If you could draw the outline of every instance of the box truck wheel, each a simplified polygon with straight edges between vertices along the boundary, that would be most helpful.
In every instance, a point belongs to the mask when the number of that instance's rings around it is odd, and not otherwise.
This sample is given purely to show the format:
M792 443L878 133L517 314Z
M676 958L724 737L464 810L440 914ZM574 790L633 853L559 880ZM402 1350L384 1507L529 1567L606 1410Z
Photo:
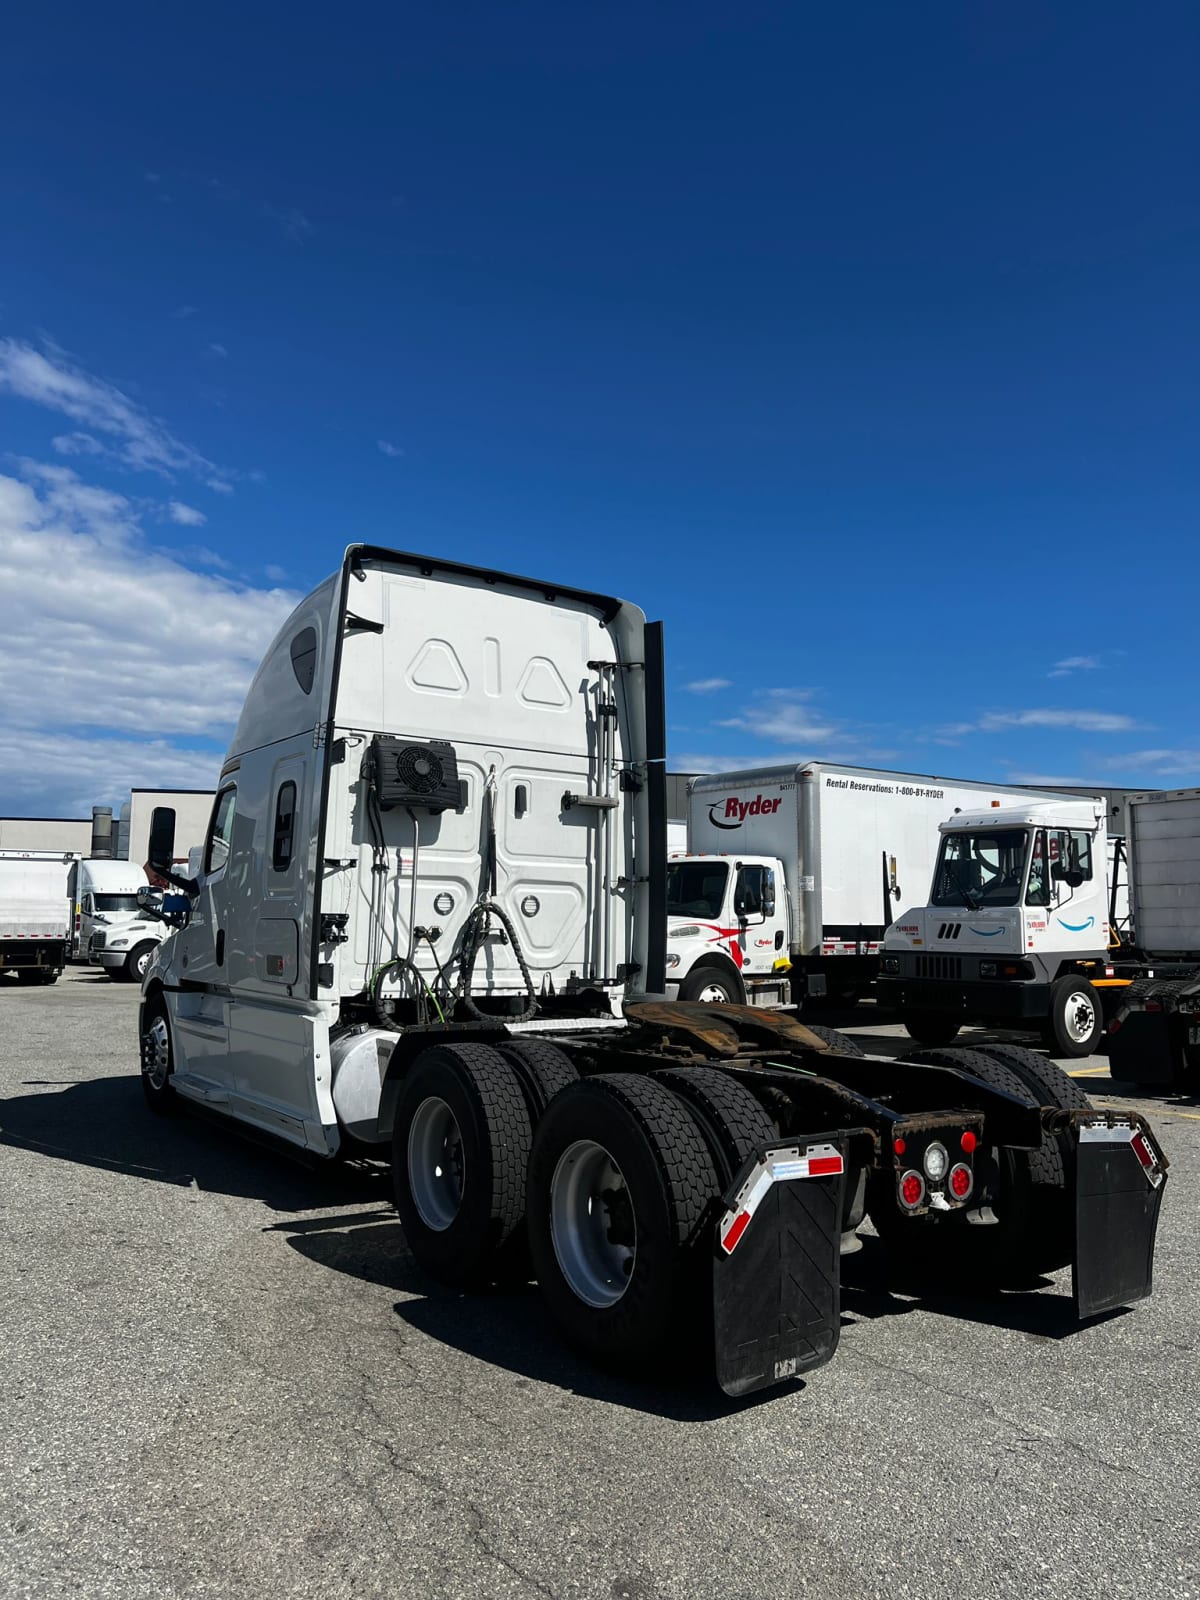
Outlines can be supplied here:
M710 962L699 962L680 983L679 1000L684 1001L729 1004L744 1004L744 994L741 982L732 966Z
M177 1107L176 1093L170 1081L174 1071L171 1033L164 1001L159 997L150 1002L144 1009L140 1039L141 1081L145 1099L151 1110L160 1115L171 1114Z
M901 1020L910 1037L922 1045L933 1047L948 1045L956 1038L961 1028L961 1023L956 1022L940 1013L924 1011L906 1011L901 1014Z
M524 1182L531 1141L531 1122L525 1098L512 1066L494 1049L482 1044L435 1045L418 1055L402 1082L394 1124L392 1162L396 1201L409 1247L421 1267L432 1277L457 1286L474 1286L498 1275L503 1247L520 1228L524 1209Z
M938 1279L940 1287L951 1287L955 1277L992 1287L1019 1283L1063 1267L1070 1261L1074 1196L1067 1188L1062 1144L1056 1136L1045 1135L1038 1151L985 1145L976 1153L975 1166L978 1198L971 1218L966 1211L910 1219L899 1213L894 1180L890 1174L873 1175L869 1207L873 1221L893 1257L901 1266ZM912 1052L901 1060L954 1068L1031 1104L1054 1103L1035 1091L1008 1065L981 1050L958 1048Z
M1058 979L1051 989L1049 1014L1043 1033L1044 1044L1051 1055L1077 1059L1093 1053L1099 1042L1103 1029L1103 1013L1097 992L1088 980L1072 975Z
M157 947L154 941L148 941L134 947L120 970L122 975L126 980L141 983L149 966Z
M696 1121L682 1101L659 1082L633 1074L606 1074L579 1081L556 1096L535 1131L529 1167L527 1214L530 1254L547 1308L567 1338L593 1359L622 1368L641 1369L681 1357L681 1343L705 1325L706 1253L699 1247L709 1203L718 1190L717 1173Z

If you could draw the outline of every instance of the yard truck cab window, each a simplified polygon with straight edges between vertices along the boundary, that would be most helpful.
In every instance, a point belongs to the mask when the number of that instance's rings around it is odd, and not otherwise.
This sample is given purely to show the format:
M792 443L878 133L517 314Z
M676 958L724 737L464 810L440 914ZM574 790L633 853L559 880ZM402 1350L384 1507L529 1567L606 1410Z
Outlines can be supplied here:
M1029 846L1029 830L1019 828L947 833L943 838L936 871L932 899L934 906L970 908L1015 906L1020 903L1024 886L1026 858Z

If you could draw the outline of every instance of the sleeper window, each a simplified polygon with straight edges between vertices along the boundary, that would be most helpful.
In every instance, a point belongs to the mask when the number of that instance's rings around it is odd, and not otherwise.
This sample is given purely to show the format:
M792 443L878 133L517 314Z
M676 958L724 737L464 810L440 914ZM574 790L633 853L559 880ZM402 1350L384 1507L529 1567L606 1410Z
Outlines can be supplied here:
M293 780L281 784L277 797L274 820L271 863L274 871L280 873L288 872L292 862L295 827L297 787Z

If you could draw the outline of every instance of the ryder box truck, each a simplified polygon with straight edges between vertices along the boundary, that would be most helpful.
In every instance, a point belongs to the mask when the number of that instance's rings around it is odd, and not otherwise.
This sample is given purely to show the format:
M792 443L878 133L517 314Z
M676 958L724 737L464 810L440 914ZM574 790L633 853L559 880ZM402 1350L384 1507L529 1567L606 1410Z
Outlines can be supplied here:
M881 942L900 905L929 883L936 854L938 824L954 809L987 809L1029 794L999 785L814 761L694 778L689 786L688 850L671 858L668 873L667 989L681 1000L732 1001L768 1006L824 995L848 1001L864 991L877 975Z

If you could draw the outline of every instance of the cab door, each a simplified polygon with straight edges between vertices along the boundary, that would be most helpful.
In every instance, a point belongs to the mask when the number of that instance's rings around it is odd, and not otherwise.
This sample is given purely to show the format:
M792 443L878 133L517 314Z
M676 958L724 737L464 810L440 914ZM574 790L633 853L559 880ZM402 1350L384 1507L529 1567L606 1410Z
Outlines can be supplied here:
M226 946L228 929L229 870L237 821L237 782L230 779L222 784L216 797L205 845L198 888L188 925L176 934L177 972L182 985L176 1001L175 1023L179 1050L189 1072L195 1072L216 1088L228 1088L231 1082L230 1053L230 1002Z
M775 870L767 864L739 864L734 886L734 911L738 929L737 944L741 954L741 968L745 976L761 977L773 971L775 961L787 955L785 929Z

